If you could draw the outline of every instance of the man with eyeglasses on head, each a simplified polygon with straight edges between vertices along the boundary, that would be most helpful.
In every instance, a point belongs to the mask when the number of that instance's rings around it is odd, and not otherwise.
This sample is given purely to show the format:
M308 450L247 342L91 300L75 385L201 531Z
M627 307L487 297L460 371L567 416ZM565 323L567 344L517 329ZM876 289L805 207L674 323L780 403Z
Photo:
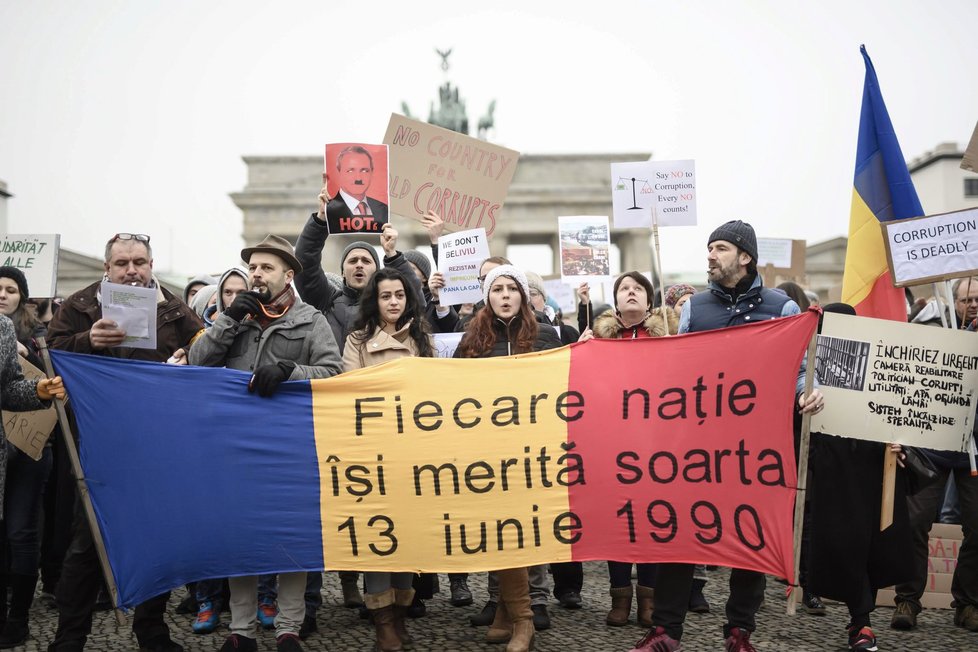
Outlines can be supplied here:
M51 348L81 353L147 361L164 362L178 349L187 345L204 324L182 300L161 286L153 275L153 261L149 235L119 232L106 243L103 278L67 298L50 324L48 338ZM98 558L80 501L76 501L72 541L65 557L56 595L59 617L57 631L48 651L83 651L92 624L92 614L101 583ZM103 279L113 283L157 289L157 348L153 350L121 347L127 333L113 321L101 317L100 287ZM133 620L133 627L141 652L182 652L183 647L171 640L164 616L169 592L137 605Z
M958 327L961 329L967 329L978 317L978 278L974 277L957 279L952 286L952 292L955 298L955 308L957 316Z

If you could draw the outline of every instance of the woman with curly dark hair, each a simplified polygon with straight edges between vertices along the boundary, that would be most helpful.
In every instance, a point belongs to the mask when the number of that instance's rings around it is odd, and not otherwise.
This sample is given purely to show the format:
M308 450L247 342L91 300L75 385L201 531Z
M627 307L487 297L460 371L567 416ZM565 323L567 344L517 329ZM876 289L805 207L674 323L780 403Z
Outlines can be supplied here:
M434 352L423 305L401 272L393 268L383 268L375 273L362 290L358 316L344 346L343 371L350 371L409 356L433 357ZM413 640L405 627L405 617L416 593L412 586L414 574L410 572L364 572L366 590L364 601L371 614L376 634L376 650L383 652L397 652L412 644Z
M549 327L540 328L531 308L527 278L520 270L510 265L501 265L489 271L483 284L485 306L470 321L455 353L456 358L480 358L504 356L558 348L562 345L555 330ZM496 571L499 584L500 601L487 635L487 642L500 643L510 641L505 652L524 652L531 649L534 634L533 613L530 606L527 568L515 568Z

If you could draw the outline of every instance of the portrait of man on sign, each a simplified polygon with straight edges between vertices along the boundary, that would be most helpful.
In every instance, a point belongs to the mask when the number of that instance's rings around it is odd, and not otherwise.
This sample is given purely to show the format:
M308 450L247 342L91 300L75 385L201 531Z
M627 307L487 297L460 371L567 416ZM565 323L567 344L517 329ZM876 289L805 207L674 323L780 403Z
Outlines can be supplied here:
M327 189L330 199L325 209L331 234L380 233L384 224L388 222L388 154L386 145L369 145L352 143L326 144L325 157L325 172L327 180Z

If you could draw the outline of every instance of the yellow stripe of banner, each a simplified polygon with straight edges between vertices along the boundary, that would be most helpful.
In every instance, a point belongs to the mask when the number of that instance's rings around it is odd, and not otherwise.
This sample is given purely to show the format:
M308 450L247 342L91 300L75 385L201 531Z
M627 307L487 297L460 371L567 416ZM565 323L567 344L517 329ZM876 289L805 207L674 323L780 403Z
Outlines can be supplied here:
M843 280L842 301L854 306L863 301L870 293L876 280L888 269L880 222L869 208L858 192L854 188L852 198L849 234Z
M571 546L559 544L554 535L554 520L569 509L567 488L553 482L557 462L567 438L567 424L557 414L558 399L567 389L571 350L567 348L525 356L479 360L447 360L408 358L339 376L320 389L322 381L312 381L316 445L320 467L324 557L326 568L358 570L368 559L373 570L423 570L445 572L523 566L542 560L567 561ZM519 358L536 357L533 378L520 371ZM474 568L473 551L480 551Z

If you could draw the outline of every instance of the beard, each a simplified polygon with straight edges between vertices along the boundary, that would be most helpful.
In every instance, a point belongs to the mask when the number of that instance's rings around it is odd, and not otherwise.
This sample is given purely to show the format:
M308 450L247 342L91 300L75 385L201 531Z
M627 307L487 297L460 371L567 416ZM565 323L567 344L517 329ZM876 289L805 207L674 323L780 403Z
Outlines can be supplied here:
M273 296L271 290L266 286L252 286L251 291L258 296L259 300L264 304L269 302Z
M735 285L734 279L741 268L736 260L726 267L719 263L715 266L708 269L708 280L714 282L722 286L731 286Z

